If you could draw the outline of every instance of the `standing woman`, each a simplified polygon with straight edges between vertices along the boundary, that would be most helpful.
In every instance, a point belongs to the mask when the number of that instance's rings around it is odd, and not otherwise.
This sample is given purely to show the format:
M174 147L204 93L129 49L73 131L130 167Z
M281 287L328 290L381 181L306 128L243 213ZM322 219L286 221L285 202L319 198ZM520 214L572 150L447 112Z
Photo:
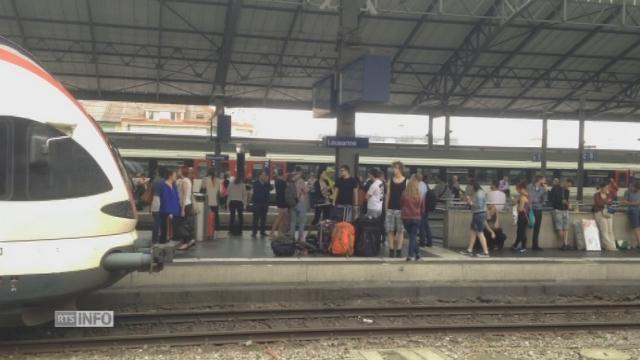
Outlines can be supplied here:
M317 180L314 182L313 187L316 195L315 208L315 215L311 225L317 225L320 220L325 220L329 219L331 212L331 201L332 193L329 181L326 170L322 170L319 174Z
M211 212L214 214L215 233L218 234L220 228L219 205L219 199L221 194L222 184L221 180L216 175L215 169L210 169L208 173L208 177L204 179L201 186L201 190L204 189L206 193L207 199L207 203Z
M397 161L392 164L394 176L388 182L388 189L385 195L385 229L387 233L390 254L389 257L401 257L401 251L404 239L404 231L401 213L401 197L405 190L407 180L404 174L404 166L401 162Z
M640 180L636 180L630 183L629 189L625 193L623 202L628 208L627 212L630 224L632 228L634 233L635 243L635 248L640 248Z
M287 184L286 180L286 176L282 170L278 170L277 177L275 183L277 216L273 224L270 234L270 238L280 237L287 233L288 229L288 207L285 198L285 192Z
M179 250L184 250L195 244L195 240L193 238L193 204L192 200L193 196L193 183L191 178L193 175L193 169L185 166L181 169L182 179L179 187L180 209L181 207L180 218L180 230L178 238L182 243L176 248Z
M526 252L526 245L527 239L526 234L529 221L528 215L530 207L526 181L523 181L517 185L516 190L519 195L519 197L515 206L517 206L517 233L516 240L511 249L514 251L522 253Z
M608 208L612 203L612 199L610 196L609 184L606 182L601 183L598 191L594 196L594 203L593 207L594 215L600 234L603 250L612 251L616 250L614 233L613 230L613 214L609 213Z
M240 176L235 176L234 181L229 184L227 192L228 200L228 206L230 214L229 232L234 235L241 235L243 227L243 215L244 205L247 198L247 192L246 187ZM236 214L238 217L238 227L235 226L235 220Z
M485 236L484 231L487 226L486 207L486 195L475 179L472 179L469 185L470 189L464 193L470 194L472 195L467 195L466 200L470 206L473 214L469 235L469 242L467 250L461 251L462 254L470 256L474 256L473 248L477 237L479 239L482 249L481 253L476 254L477 257L489 257L489 253Z
M165 179L166 170L164 168L160 167L156 176L153 181L152 186L153 195L151 204L150 205L150 210L152 214L153 219L152 234L152 244L158 243L161 235L163 231L161 224L162 223L161 218L160 209L161 201L160 197L162 192L162 189Z
M176 174L172 171L167 171L165 174L165 180L161 187L160 196L160 209L159 209L161 221L161 230L160 243L166 243L168 239L169 222L170 222L175 230L179 224L180 210L180 205L178 191L175 184Z
M415 176L413 176L408 183L401 197L401 215L405 229L409 235L409 246L406 261L410 261L413 256L417 262L420 258L420 255L417 240L417 235L421 222L422 216L425 210L424 198L420 195L419 182Z

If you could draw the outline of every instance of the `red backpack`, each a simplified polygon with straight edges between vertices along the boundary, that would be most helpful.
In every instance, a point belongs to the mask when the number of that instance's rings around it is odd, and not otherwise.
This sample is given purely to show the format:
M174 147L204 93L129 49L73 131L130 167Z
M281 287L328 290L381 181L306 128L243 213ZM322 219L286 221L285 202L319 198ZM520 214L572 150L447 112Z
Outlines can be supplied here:
M331 244L329 249L331 254L338 256L352 256L354 252L355 238L355 230L354 226L350 223L346 222L340 222L336 224L334 229Z

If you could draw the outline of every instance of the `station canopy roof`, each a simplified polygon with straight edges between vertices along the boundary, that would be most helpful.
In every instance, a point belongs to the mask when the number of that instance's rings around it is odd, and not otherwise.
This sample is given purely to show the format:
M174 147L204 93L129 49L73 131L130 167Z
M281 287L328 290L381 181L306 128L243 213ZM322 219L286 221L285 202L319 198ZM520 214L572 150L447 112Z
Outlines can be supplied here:
M81 99L93 99L200 104L213 104L216 97L224 96L226 105L310 109L312 84L344 63L344 49L351 53L388 55L392 60L392 93L389 103L360 107L364 111L425 114L429 113L468 116L578 118L582 102L585 116L590 119L634 121L640 119L638 95L640 88L640 0L347 0L358 3L357 26L347 20L338 0L27 0L0 0L0 34L22 45Z

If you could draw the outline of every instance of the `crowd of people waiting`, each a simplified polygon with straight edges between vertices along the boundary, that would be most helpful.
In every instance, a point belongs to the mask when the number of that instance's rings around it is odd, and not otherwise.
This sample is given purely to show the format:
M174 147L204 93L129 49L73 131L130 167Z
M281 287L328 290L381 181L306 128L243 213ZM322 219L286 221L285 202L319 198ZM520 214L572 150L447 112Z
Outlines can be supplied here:
M500 223L499 214L512 204L512 212L517 231L511 250L522 253L527 251L527 229L532 228L532 251L542 251L539 240L544 208L550 206L552 219L562 251L573 249L567 237L570 224L570 188L574 183L569 179L554 179L551 189L547 188L545 177L538 174L530 184L525 179L517 184L515 196L511 196L508 176L492 182L487 193L470 174L464 191L456 175L447 183L440 181L431 189L427 177L417 173L407 177L402 162L392 163L392 174L388 180L379 168L370 168L364 181L352 176L349 166L341 166L335 182L327 169L322 169L315 177L307 178L301 169L297 168L291 173L277 172L273 186L267 173L261 173L253 183L244 181L241 177L230 179L226 174L222 179L212 168L202 183L201 191L207 194L207 204L215 216L215 227L220 228L219 208L227 207L230 213L229 232L233 235L242 234L244 210L250 208L253 213L252 236L288 237L305 242L307 210L314 209L313 226L324 220L351 221L359 215L373 220L378 219L385 233L390 257L401 257L405 233L409 236L408 259L420 259L419 246L432 246L433 240L428 218L438 202L459 201L469 207L473 214L470 227L468 247L460 253L471 256L489 257L489 250L501 250L507 238ZM150 187L150 210L153 216L152 243L164 243L171 237L180 243L177 249L186 249L194 244L193 217L193 168L182 167L175 171L160 168ZM618 199L618 185L612 179L599 185L598 190L594 196L592 209L600 234L602 246L605 250L616 250L613 222L614 204ZM618 203L626 206L635 239L635 246L640 248L640 180L634 180ZM266 219L274 188L277 215L267 235Z

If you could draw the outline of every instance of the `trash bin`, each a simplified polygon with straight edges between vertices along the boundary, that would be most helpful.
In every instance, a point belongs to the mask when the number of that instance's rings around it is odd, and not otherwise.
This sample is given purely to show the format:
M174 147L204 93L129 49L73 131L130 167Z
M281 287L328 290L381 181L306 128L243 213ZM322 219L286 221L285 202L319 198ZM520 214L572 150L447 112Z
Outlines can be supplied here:
M195 237L196 241L204 241L206 235L207 217L208 209L205 205L206 199L206 194L202 193L194 193L194 197L195 201L194 208L196 214L195 219Z

